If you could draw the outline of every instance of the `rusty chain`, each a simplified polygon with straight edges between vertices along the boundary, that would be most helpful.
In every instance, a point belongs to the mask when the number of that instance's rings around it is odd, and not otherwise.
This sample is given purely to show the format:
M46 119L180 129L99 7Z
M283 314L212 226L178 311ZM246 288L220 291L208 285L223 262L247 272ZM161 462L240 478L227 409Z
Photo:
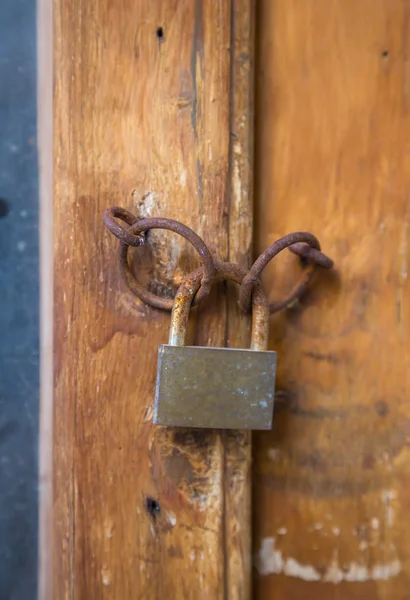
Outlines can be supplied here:
M124 208L111 206L104 211L103 218L105 225L112 234L120 240L118 257L121 274L130 291L145 303L156 308L171 311L174 299L166 299L152 293L141 285L131 271L128 260L129 247L139 247L145 243L145 233L151 229L164 229L175 232L190 242L200 256L203 267L186 276L185 281L194 278L199 288L195 298L195 303L199 302L209 294L214 279L221 279L220 263L215 263L209 250L204 241L191 229L178 221L164 218L150 218L140 219ZM321 251L320 243L315 236L307 232L295 232L283 236L268 247L258 258L247 273L242 273L239 299L241 310L248 312L251 308L253 291L260 286L260 280L263 270L274 257L287 248L302 258L305 264L302 277L288 297L281 301L270 304L269 309L271 314L290 306L304 294L317 268L329 269L333 267L333 261ZM239 266L229 263L224 263L224 273L230 264L233 273Z

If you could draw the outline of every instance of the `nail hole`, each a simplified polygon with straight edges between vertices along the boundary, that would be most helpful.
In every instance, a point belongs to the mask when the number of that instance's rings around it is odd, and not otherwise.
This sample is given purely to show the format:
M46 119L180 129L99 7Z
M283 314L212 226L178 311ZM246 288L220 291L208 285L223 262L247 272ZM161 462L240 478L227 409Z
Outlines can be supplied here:
M0 198L0 218L3 218L7 216L9 212L9 207L8 203L4 198Z
M162 27L158 27L156 31L156 35L159 40L163 40L164 36L164 32Z
M160 511L160 506L158 502L154 499L153 498L148 496L146 499L145 503L145 507L148 513L155 519L157 515Z
M389 56L389 52L386 50L382 52L381 55L384 58L388 58Z

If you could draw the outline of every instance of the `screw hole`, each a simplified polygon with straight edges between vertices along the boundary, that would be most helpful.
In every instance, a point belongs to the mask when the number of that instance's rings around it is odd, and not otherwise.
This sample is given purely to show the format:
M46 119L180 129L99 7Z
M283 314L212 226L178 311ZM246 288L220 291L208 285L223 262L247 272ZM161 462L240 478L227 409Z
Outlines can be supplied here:
M388 58L389 56L389 52L386 50L381 53L381 54L383 58Z
M7 216L9 212L9 207L8 203L4 198L0 198L0 218L3 218Z
M145 507L148 513L155 519L157 515L160 511L160 506L158 502L154 499L153 498L148 496L146 499L145 503Z
M158 27L156 31L156 35L158 39L162 41L164 37L164 32L162 27Z

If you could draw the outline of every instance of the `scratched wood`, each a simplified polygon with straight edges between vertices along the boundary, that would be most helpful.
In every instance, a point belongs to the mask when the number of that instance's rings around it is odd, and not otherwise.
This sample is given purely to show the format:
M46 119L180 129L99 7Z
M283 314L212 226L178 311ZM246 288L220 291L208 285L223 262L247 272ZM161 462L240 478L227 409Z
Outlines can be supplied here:
M237 447L223 432L161 429L151 425L158 344L167 340L169 316L132 298L121 283L116 261L116 240L103 229L101 214L105 207L119 204L142 216L165 216L183 221L201 234L217 258L249 261L251 244L252 76L253 3L249 0L180 2L176 0L97 2L55 0L54 113L54 254L55 274L54 349L55 367L54 472L54 598L96 598L250 598L250 439L238 437ZM167 232L150 232L147 246L134 251L132 260L139 277L156 293L172 294L185 274L199 263L188 243ZM226 291L221 285L198 312L196 340L224 346L227 328L236 320L236 303L226 303ZM236 344L245 343L246 321L233 337Z
M257 212L254 235L258 252L282 234L294 230L309 230L318 235L326 252L336 260L337 276L322 275L300 305L271 319L270 348L279 350L275 429L255 437L254 520L255 597L282 599L410 599L410 478L409 281L408 276L410 199L410 2L399 0L261 0L257 19L256 190ZM300 270L296 258L289 253L268 270L266 279L276 299L290 289Z

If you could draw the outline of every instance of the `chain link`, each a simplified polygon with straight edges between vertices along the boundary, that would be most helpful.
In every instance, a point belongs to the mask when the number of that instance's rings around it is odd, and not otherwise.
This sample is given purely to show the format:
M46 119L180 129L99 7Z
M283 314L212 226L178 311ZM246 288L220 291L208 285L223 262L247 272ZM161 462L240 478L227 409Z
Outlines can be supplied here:
M137 247L145 244L145 233L151 229L165 229L179 234L192 244L202 260L201 285L195 297L195 303L199 302L209 294L214 278L220 279L220 274L216 276L215 265L210 250L202 239L191 229L182 223L170 219L156 218L140 219L124 208L118 207L112 207L105 210L103 216L104 223L110 232L120 240L119 255L119 265L122 276L130 291L147 304L156 308L171 311L173 304L173 299L165 299L150 292L140 284L131 271L128 260L128 251L130 246ZM321 251L320 243L313 234L306 232L295 232L286 235L274 242L259 256L241 282L239 301L241 308L245 312L249 311L252 303L252 295L255 288L259 286L262 273L267 264L282 251L287 248L302 258L305 263L302 279L298 282L288 297L283 300L270 304L269 308L271 314L290 306L304 294L318 268L329 269L333 267L333 261ZM193 272L185 278L193 277ZM238 265L231 264L233 269ZM125 224L120 225L118 220Z

